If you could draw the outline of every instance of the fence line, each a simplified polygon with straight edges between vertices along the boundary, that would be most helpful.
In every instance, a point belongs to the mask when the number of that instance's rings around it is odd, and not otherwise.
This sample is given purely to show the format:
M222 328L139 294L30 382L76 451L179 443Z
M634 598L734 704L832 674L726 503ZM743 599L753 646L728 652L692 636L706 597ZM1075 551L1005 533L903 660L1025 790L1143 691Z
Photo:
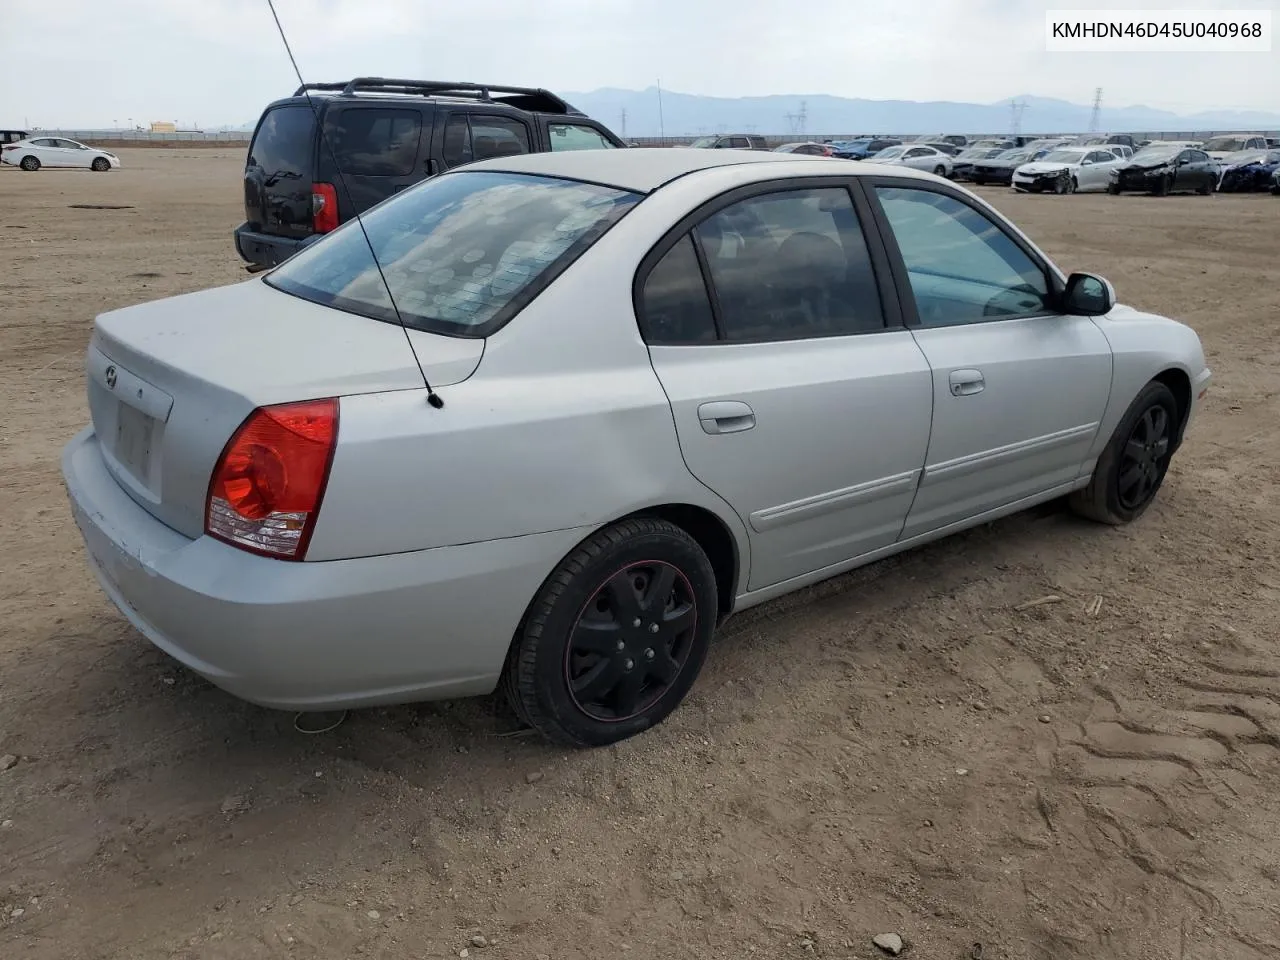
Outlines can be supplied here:
M238 145L247 144L253 135L248 131L222 131L214 132L194 131L160 132L128 130L105 130L37 129L30 136L59 136L88 143L96 141L124 144L136 143L144 144L196 142L223 143ZM1159 131L1127 132L1136 139L1201 141L1214 136L1240 135L1241 131L1202 130L1198 131ZM762 134L770 147L790 142L852 140L869 135L848 133L803 135L787 134ZM670 147L687 145L697 139L697 135L668 137L630 137L628 142L647 147ZM968 134L970 140L985 138L998 139L1008 137L1007 133ZM1280 136L1280 132L1259 130L1247 132L1270 137ZM918 134L896 134L882 133L874 136L901 138L913 137Z

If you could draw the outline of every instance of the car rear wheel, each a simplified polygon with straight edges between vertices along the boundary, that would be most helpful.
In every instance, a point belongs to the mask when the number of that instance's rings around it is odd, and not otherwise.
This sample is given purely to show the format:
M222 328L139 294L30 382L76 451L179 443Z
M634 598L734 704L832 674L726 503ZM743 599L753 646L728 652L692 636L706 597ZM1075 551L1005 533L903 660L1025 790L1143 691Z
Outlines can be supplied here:
M944 165L939 164L935 167L933 171L935 175L942 177L946 177L946 169Z
M682 701L702 668L714 633L718 607L715 575L708 558L690 534L665 520L641 517L618 523L593 534L560 563L536 595L517 634L504 671L503 688L518 716L552 741L580 747L605 745L626 739L662 722Z
M29 155L22 158L19 165L22 170L32 172L39 170L41 165L39 159L34 156Z
M110 168L110 163L106 158L98 157L91 162L91 169L96 172L107 172Z
M1114 196L1118 195L1122 192L1119 186L1115 184L1110 184L1107 188L1107 193Z
M1173 393L1165 384L1153 381L1143 389L1122 418L1097 463L1089 485L1071 495L1070 504L1078 514L1101 523L1120 525L1138 518L1154 499L1167 473L1175 445L1179 420L1179 409Z
M1206 179L1197 192L1203 196L1209 196L1215 191L1216 182L1212 177Z

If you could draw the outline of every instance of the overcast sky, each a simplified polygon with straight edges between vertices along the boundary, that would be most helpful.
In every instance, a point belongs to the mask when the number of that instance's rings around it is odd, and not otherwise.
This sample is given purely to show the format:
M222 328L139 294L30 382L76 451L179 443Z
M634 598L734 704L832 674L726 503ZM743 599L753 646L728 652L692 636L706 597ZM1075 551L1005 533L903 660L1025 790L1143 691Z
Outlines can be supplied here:
M375 75L535 85L563 92L612 87L643 89L660 79L664 90L719 96L822 93L877 99L995 101L1023 93L1087 103L1102 85L1108 107L1141 104L1186 113L1204 109L1277 109L1280 105L1280 47L1266 54L1045 54L1044 10L1102 5L1084 0L734 0L490 0L472 5L452 0L277 0L277 7L305 79L315 81ZM268 100L291 93L296 83L264 0L0 0L0 126L91 127L170 120L210 127L254 122ZM1268 9L1268 0L1231 0L1227 4L1126 1L1124 7Z

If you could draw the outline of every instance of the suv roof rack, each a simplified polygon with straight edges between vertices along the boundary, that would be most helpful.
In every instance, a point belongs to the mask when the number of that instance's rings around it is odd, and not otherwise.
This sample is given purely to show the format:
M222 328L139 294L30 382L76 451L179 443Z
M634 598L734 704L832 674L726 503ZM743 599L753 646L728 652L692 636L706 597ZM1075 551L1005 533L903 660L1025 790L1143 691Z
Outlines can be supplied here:
M524 110L579 115L579 111L564 100L546 89L466 82L428 81L371 77L359 77L343 82L303 83L292 96L301 96L309 90L337 92L342 96L352 96L359 92L370 92L405 95L440 96L507 104Z

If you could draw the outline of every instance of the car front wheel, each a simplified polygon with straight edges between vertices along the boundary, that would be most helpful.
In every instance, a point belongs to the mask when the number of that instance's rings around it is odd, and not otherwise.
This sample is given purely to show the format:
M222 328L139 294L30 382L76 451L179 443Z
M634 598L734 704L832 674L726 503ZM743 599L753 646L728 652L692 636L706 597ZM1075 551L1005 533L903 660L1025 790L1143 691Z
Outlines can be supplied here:
M715 574L703 549L683 529L661 519L641 517L617 523L592 535L564 559L539 590L517 634L505 668L503 689L518 716L552 741L579 747L600 746L623 740L662 722L682 701L702 668L715 630L718 607Z
M1118 525L1137 519L1151 505L1168 471L1176 441L1179 421L1179 409L1172 391L1162 383L1153 380L1142 390L1126 412L1098 460L1089 485L1071 495L1070 502L1073 509L1082 516L1103 523Z
M110 168L110 163L106 158L98 157L93 159L91 165L91 169L96 172L107 172Z

